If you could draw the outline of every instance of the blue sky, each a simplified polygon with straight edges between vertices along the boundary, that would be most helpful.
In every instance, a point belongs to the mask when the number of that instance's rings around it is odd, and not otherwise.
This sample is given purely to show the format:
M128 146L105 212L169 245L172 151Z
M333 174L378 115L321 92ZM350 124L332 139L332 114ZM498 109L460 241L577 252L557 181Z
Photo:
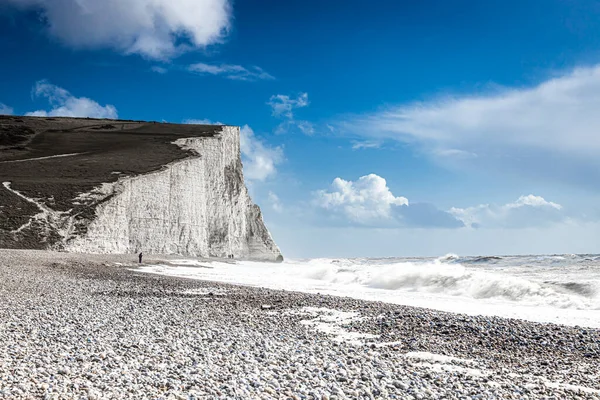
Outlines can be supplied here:
M18 114L100 116L175 122L211 121L242 126L244 172L254 199L260 205L273 236L288 257L394 256L399 255L554 253L598 252L597 238L600 231L600 112L600 4L594 1L541 0L535 1L299 1L155 0L0 0L0 112Z

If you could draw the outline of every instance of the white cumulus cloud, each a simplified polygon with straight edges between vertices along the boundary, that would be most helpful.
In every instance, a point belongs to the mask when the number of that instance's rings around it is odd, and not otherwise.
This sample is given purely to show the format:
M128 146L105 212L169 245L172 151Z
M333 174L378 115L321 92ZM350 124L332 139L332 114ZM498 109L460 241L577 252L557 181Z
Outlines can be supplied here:
M457 218L464 222L466 226L477 228L518 228L544 226L567 220L568 216L562 211L563 207L559 204L544 199L542 196L529 195L520 197L514 202L502 205L484 204L472 207L464 208L452 208L449 212Z
M14 113L14 109L2 103L0 103L0 115L11 115Z
M313 194L313 204L323 212L318 216L320 224L327 222L336 225L342 224L363 227L392 228L459 228L464 227L464 223L449 213L441 210L428 203L421 203L409 202L407 198L402 196L395 196L389 188L385 179L375 173L360 177L357 181L347 181L339 177L334 180L329 190L319 190Z
M197 63L189 66L188 69L189 71L204 75L220 75L228 79L235 80L251 81L262 80L271 80L275 79L273 76L265 71L261 67L254 66L247 68L240 65L222 64L215 64Z
M249 179L262 181L276 174L278 164L282 162L284 158L282 148L278 146L274 147L269 146L256 136L253 130L247 124L241 128L241 147L242 159L244 166L244 176Z
M508 208L520 208L525 206L538 207L546 207L553 208L560 211L563 207L559 204L552 202L546 201L543 197L530 194L531 195L521 196L514 203L510 203L505 206Z
M361 177L356 181L347 181L338 177L334 179L330 190L320 190L315 193L314 202L317 206L331 211L338 212L345 216L349 221L367 225L384 223L393 219L392 208L396 206L408 206L408 199L400 196L394 196L388 187L385 179L375 174L371 174Z
M39 9L42 15L42 20L47 26L49 33L67 45L77 48L89 47L94 48L113 48L127 54L136 53L147 57L160 59L170 57L191 49L204 47L208 45L221 42L230 29L232 9L230 0L6 0L10 3L19 7Z
M95 101L85 97L76 97L66 90L50 83L47 80L37 81L31 93L36 97L43 97L47 99L52 108L48 111L44 110L39 110L27 113L28 116L51 116L80 117L101 118L116 119L118 116L116 108L112 105L107 105L103 106Z

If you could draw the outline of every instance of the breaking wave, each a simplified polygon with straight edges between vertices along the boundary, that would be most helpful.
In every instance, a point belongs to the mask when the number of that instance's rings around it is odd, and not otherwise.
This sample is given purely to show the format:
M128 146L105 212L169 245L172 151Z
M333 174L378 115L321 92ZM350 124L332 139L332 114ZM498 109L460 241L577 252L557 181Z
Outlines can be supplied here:
M199 268L185 262L144 267L148 272L277 289L328 294L439 309L445 311L515 317L544 322L553 322L600 327L600 264L595 255L507 256L460 257L456 253L437 258L384 258L287 260L280 264L241 261L228 263L206 262L211 268Z
M489 270L481 271L458 264L447 264L448 256L442 260L438 259L427 263L415 263L407 262L382 265L369 265L353 264L351 260L341 260L327 261L322 259L312 260L303 266L297 266L304 270L303 278L323 281L333 285L345 285L354 284L369 288L393 291L419 292L457 296L475 299L495 299L532 305L538 305L586 310L593 309L600 309L600 299L596 298L599 291L597 286L591 283L571 282L538 281Z
M578 282L556 282L548 281L546 283L558 286L563 288L570 292L583 296L592 298L597 296L599 288L594 284Z

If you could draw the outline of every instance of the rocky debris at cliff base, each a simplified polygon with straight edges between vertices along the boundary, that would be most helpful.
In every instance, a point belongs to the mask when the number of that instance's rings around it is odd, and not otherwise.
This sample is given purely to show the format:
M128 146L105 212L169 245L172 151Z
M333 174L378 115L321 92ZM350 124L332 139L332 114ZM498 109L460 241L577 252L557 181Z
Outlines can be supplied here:
M412 399L441 398L600 398L600 379L598 372L600 334L598 330L486 317L472 317L423 309L351 299L219 284L138 273L125 266L114 266L116 257L22 251L0 251L0 398L107 398L223 398L346 399L353 398ZM364 336L359 344L336 340L337 330L324 331L318 324L303 322L316 320ZM190 295L190 293L215 292L222 290L223 296ZM274 306L266 311L260 308L265 304Z

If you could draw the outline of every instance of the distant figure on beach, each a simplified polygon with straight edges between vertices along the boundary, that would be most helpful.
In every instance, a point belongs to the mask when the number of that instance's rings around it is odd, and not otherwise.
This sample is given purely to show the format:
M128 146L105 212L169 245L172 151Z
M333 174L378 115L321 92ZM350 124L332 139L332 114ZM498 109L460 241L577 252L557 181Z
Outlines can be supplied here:
M139 263L143 263L142 262L143 253L141 251L138 256L139 258Z

